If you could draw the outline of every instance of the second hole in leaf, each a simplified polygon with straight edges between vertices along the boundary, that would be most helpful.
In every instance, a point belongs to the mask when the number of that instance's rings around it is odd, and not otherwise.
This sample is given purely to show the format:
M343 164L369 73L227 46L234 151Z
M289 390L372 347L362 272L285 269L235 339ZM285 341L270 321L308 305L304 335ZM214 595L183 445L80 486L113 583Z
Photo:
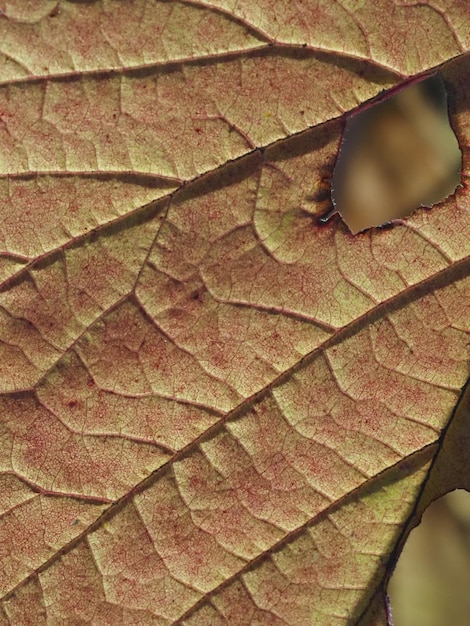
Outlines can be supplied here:
M470 585L470 494L463 490L456 490L432 503L424 513L421 522L409 535L390 581L388 591L390 598L394 626L468 626L470 622L470 596L468 592Z

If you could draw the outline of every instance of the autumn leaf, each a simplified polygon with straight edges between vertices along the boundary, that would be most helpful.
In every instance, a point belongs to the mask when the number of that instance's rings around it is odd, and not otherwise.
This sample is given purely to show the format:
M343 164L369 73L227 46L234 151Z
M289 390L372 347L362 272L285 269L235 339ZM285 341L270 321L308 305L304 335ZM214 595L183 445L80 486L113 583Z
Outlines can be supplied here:
M468 488L468 400L461 392L468 378L470 214L468 168L470 81L470 19L466 0L426 3L343 0L204 2L3 0L0 24L0 196L0 363L1 404L0 547L1 624L217 625L274 624L310 625L386 624L385 585L407 532L429 501L457 486ZM386 229L371 229L354 236L338 217L319 225L325 205L317 193L334 166L346 114L383 91L439 68L448 90L450 119L463 153L462 183L453 196Z

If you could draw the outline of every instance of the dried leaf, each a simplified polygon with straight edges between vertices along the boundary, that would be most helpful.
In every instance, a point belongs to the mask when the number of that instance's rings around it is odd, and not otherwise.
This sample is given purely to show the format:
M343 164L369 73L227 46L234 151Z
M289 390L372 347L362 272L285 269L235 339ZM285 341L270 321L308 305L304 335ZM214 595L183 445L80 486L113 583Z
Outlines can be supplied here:
M250 1L205 3L30 0L3 4L0 24L1 116L0 203L1 566L1 624L296 624L384 624L383 589L406 525L411 523L418 499L468 375L470 207L467 189L470 85L468 8L466 2L394 3ZM450 119L463 153L462 186L443 203L416 212L397 227L352 236L340 219L318 224L324 205L314 199L336 159L344 116L381 92L422 73L439 69L450 90ZM431 498L460 479L463 466L459 458L445 466Z

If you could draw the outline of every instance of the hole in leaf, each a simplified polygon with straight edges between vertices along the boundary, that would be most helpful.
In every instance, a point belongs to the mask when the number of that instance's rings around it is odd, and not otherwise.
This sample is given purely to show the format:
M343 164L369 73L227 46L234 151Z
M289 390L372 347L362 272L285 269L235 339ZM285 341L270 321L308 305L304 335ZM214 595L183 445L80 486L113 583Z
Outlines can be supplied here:
M470 493L463 490L456 490L432 503L423 514L421 523L409 535L392 576L388 587L393 621L393 626L469 626L470 619Z
M405 217L421 206L430 207L453 193L460 181L462 155L455 135L449 123L446 88L441 76L437 74L386 96L376 103L369 103L348 118L331 182L331 193L334 207L354 234L366 229Z

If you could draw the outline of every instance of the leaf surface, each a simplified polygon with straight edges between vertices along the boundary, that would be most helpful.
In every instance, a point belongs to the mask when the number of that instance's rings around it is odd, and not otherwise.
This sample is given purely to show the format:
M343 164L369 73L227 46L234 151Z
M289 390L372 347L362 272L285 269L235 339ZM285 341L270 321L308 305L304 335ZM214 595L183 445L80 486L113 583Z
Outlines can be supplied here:
M467 187L470 126L469 18L466 2L415 3L247 2L54 2L47 0L6 5L0 23L0 105L2 153L0 160L0 381L1 389L0 500L1 624L338 624L386 624L383 588L406 528L423 505L447 489L465 485L465 456L457 443L465 425L465 395L454 413L468 376L470 209ZM345 114L407 78L440 68L451 98L450 118L463 153L462 187L442 203L419 211L391 229L372 229L354 237L338 218L321 227L317 219L324 207L315 195L335 163Z

